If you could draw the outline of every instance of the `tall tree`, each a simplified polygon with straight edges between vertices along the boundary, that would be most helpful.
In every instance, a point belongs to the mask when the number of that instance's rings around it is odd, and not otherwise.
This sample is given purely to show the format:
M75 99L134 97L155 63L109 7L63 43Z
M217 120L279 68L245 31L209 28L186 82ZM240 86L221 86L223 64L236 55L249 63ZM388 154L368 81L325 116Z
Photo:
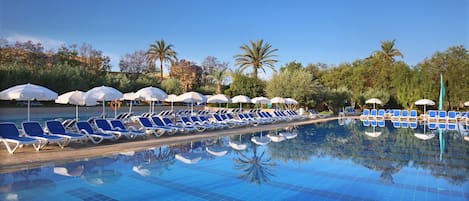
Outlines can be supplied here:
M395 41L395 39L391 41L386 40L381 42L381 50L375 52L375 56L384 60L390 63L392 63L395 61L394 57L398 57L398 56L402 58L403 56L403 55L398 49L394 47L396 39Z
M163 63L168 62L172 62L176 60L177 60L177 54L173 49L173 45L171 44L166 45L165 41L163 39L158 41L157 41L153 44L151 44L149 49L146 54L149 60L153 63L154 63L159 60L160 62L160 77L162 81L163 79Z
M239 48L244 52L241 54L235 55L236 65L239 65L241 70L245 71L244 70L250 67L254 68L253 69L253 74L254 78L258 78L258 71L259 69L265 72L264 67L268 67L275 71L274 64L279 61L275 59L272 59L278 55L273 54L279 49L272 49L272 45L266 42L265 44L263 40L259 40L255 42L251 40L250 45L244 44Z
M224 68L222 69L213 71L212 73L208 75L208 77L213 79L216 83L217 89L217 94L221 94L222 93L222 89L223 83L225 80L227 76L227 69L229 68Z

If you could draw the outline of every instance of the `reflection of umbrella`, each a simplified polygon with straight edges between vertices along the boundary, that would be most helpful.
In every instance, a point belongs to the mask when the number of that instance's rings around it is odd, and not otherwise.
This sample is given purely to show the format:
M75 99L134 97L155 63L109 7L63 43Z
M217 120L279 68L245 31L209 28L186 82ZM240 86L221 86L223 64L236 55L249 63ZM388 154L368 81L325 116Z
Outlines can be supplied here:
M208 146L210 147L206 147L206 151L210 154L216 156L223 156L227 154L228 153L228 149L226 147L214 146Z
M376 104L381 104L379 105L383 104L381 100L377 98L373 98L366 100L365 103L369 104L367 103L373 104L373 109L374 109Z
M85 168L84 165L79 165L77 166L72 168L66 167L54 167L54 173L57 174L64 176L73 177L75 177L82 176Z
M100 185L112 183L115 183L122 175L121 173L115 170L107 169L103 169L105 170L98 169L100 170L95 170L87 172L84 173L83 178L88 182L95 185Z
M426 105L435 105L435 102L431 100L427 99L421 99L417 101L416 100L415 105L424 105L424 117L426 114Z
M78 106L80 105L84 106L83 105L89 106L98 104L97 103L97 100L91 98L85 99L85 92L80 91L76 90L77 91L73 91L65 93L57 97L57 98L55 101L55 103L64 104L72 104L76 106L76 119L78 122L79 118L78 111Z
M229 144L232 148L239 151L244 150L247 148L247 145L243 143L242 143L241 139L242 135L239 135L239 142L234 142L230 141Z
M251 99L248 97L243 95L239 95L234 97L230 100L234 103L240 103L240 110L242 107L242 103L251 103Z
M433 138L436 136L432 133L428 134L426 134L426 125L423 126L424 132L422 133L415 133L414 136L420 139L424 140L428 140Z
M153 104L153 101L162 101L168 97L167 93L160 89L155 87L149 86L151 87L146 87L141 89L136 92L136 95L142 98L147 101L150 101L150 112L154 112L154 109L152 108Z
M200 161L201 159L201 158L200 154L196 153L195 153L189 152L191 153L186 153L176 154L175 157L178 160L184 163L189 164L194 164Z
M366 131L364 132L367 136L377 138L375 137L379 137L382 133L381 132L377 132L376 129L376 127L374 126L372 126L372 130L374 131L370 132Z
M267 137L271 139L271 141L276 142L281 142L285 140L286 138L284 136L280 135L273 135L267 134Z
M28 122L30 119L30 101L33 100L53 100L57 98L57 93L56 93L45 87L27 83L29 84L18 85L4 90L0 92L0 99L3 100L14 100L21 101L26 100L28 104L27 107L27 116Z
M123 95L121 92L114 88L106 86L102 86L100 87L96 87L91 89L87 91L85 95L85 99L92 98L90 99L95 99L98 101L102 101L103 103L103 117L105 117L105 101L119 100L119 99L123 97ZM116 116L116 112L115 110L115 114Z
M264 137L263 138L262 133L261 131L261 135L260 137L256 136L252 137L251 140L253 142L258 145L261 145L262 146L267 144L272 140L268 137Z

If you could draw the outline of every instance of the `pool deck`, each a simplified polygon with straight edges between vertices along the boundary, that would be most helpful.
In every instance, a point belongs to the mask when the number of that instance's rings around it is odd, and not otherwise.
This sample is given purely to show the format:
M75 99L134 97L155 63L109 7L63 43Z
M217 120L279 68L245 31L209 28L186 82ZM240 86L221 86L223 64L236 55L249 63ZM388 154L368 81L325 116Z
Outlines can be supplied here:
M11 172L20 169L25 169L34 168L49 163L64 163L70 161L116 154L122 152L131 152L168 144L175 144L206 139L221 136L227 136L277 129L293 126L324 122L332 120L337 120L338 117L327 117L329 118L309 119L301 121L284 122L265 125L244 127L228 129L209 131L191 134L179 135L156 137L148 135L146 139L133 141L121 140L117 142L107 142L97 145L95 145L89 142L85 144L72 144L62 149L55 145L49 145L37 152L30 146L27 146L19 149L12 155L8 154L4 146L1 144L0 153L0 173ZM359 118L356 116L347 116L347 118Z

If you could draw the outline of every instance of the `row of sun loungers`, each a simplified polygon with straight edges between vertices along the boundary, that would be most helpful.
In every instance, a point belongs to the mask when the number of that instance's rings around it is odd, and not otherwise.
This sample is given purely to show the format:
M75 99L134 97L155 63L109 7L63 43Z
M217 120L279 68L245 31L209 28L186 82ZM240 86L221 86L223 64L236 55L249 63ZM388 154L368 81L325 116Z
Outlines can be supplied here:
M0 139L6 147L9 154L13 154L17 149L27 145L32 145L37 152L49 144L55 144L63 148L72 142L79 143L85 143L89 141L95 144L99 144L105 140L114 141L121 139L133 140L139 138L145 138L148 134L152 134L158 137L164 135L172 135L176 133L193 133L211 130L247 126L256 126L260 124L267 124L282 121L303 120L303 116L299 115L294 111L275 111L271 113L258 110L251 110L247 113L217 113L209 114L208 111L197 111L194 116L185 111L181 112L179 116L170 116L174 113L163 112L157 115L147 113L136 118L140 126L138 129L131 126L126 126L122 121L129 118L130 113L118 115L116 119L92 118L86 121L68 120L64 122L53 120L45 122L44 128L37 122L23 122L21 131L14 123L0 123ZM175 121L173 117L180 117L179 121ZM70 132L72 126L75 132Z

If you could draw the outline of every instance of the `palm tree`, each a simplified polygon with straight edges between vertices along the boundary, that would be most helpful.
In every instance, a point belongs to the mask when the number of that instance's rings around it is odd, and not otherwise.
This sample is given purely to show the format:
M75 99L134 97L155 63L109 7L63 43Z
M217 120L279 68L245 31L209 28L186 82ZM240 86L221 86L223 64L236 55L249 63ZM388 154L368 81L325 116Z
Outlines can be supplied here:
M223 68L219 70L214 70L211 74L206 77L212 78L216 83L217 89L217 94L221 94L222 92L222 88L223 82L225 79L227 75L227 69L229 68Z
M279 61L272 58L278 56L273 53L279 50L277 49L272 49L272 45L268 43L264 43L263 39L255 42L251 40L250 45L244 44L239 48L244 52L241 54L235 55L236 65L240 65L240 70L244 70L249 67L253 67L253 72L254 78L257 78L259 68L265 72L264 66L268 67L275 71L274 64Z
M163 63L166 62L172 62L178 59L176 58L177 53L173 50L173 45L171 44L166 45L165 41L163 39L159 41L154 42L156 43L154 44L150 44L149 50L146 53L147 58L151 63L155 63L158 59L160 62L160 75L162 81L163 79Z
M391 63L395 62L394 57L400 56L402 59L403 55L397 48L394 48L395 42L396 41L395 39L391 41L382 41L381 44L381 50L375 52L375 56L376 56L379 58L381 58Z
M235 169L241 170L243 173L238 177L244 180L249 180L250 183L254 183L258 184L269 181L269 177L274 175L272 172L271 167L277 166L273 161L272 163L270 158L264 159L263 158L265 152L263 151L259 157L257 154L257 145L252 142L253 150L253 156L249 157L242 153L243 152L238 151L240 158L233 159L235 162Z

